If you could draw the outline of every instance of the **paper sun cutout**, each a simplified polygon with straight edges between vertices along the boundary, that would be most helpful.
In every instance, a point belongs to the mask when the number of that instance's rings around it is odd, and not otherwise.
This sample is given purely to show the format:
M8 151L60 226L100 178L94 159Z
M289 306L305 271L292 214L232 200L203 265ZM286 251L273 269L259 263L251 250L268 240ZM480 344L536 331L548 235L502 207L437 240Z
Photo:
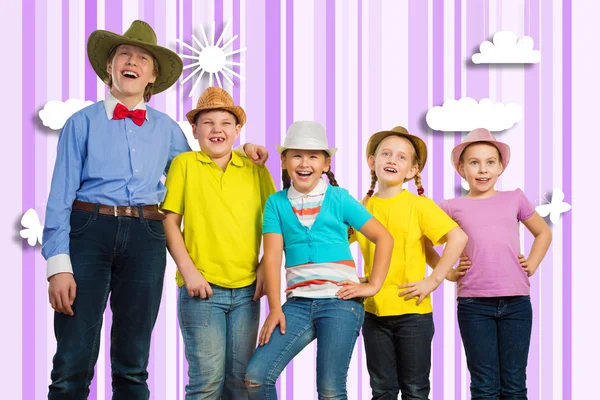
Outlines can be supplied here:
M537 206L536 210L540 216L545 217L549 215L550 216L550 220L553 224L557 223L562 213L568 212L571 208L571 205L563 201L565 196L563 192L560 188L554 188L552 194L552 198L548 203ZM545 198L546 202L548 200Z
M92 101L85 101L77 99L69 99L65 102L59 101L49 101L39 113L39 116L43 124L53 130L60 130L68 119L76 112L92 104Z
M525 36L517 40L516 35L509 31L502 31L494 34L493 39L493 43L489 41L482 42L480 46L480 53L475 53L472 57L473 63L477 64L500 63L524 64L531 63L539 63L541 58L540 50L533 50L534 42L530 36Z
M41 223L37 213L34 209L30 208L24 214L21 219L21 224L25 229L20 230L20 236L25 239L27 239L28 244L31 246L35 246L38 241L41 245L42 243L43 226Z
M190 98L194 91L199 84L205 72L209 74L209 85L213 86L213 77L216 78L218 86L223 87L218 73L233 86L234 84L233 80L227 74L233 75L244 81L246 79L226 66L229 65L241 66L243 64L227 60L227 57L246 51L246 48L226 52L226 49L238 38L237 34L219 48L224 34L231 22L227 23L216 43L214 41L215 31L214 20L212 26L212 34L210 42L202 25L200 26L202 35L204 40L204 45L192 34L192 40L201 48L199 50L187 44L178 38L177 41L197 55L189 55L179 54L183 58L190 59L196 61L182 68L185 70L190 68L197 67L186 78L181 81L181 85L185 84L191 78L198 73L199 74L189 93Z
M515 103L510 103L506 105L498 102L494 103L489 98L484 98L478 102L472 98L465 97L458 100L451 99L444 102L443 106L436 106L431 108L426 115L426 121L429 127L433 130L449 132L463 131L467 132L477 128L485 128L491 131L501 131L510 128L522 119L522 107Z

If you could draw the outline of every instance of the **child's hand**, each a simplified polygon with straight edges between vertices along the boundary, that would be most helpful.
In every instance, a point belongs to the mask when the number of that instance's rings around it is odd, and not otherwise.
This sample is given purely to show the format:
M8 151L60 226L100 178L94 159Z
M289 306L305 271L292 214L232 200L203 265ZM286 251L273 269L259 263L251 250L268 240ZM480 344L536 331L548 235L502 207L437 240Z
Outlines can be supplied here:
M243 149L247 156L254 162L259 165L264 165L268 158L268 153L267 149L263 146L257 145L251 143L247 143L243 145Z
M271 335L275 328L279 325L281 334L285 334L286 325L286 321L285 316L281 308L277 309L279 310L271 311L269 314L263 326L259 335L259 345L262 346L268 343L270 339Z
M344 286L335 294L339 299L346 300L359 297L370 297L375 295L379 290L378 288L371 284L367 282L363 283L358 283L348 280L336 283L339 286Z
M436 282L430 276L420 281L405 284L397 287L400 289L406 289L398 294L399 298L405 296L405 301L406 301L414 297L418 297L416 305L419 305L424 299L428 295L440 285Z
M527 260L524 255L520 254L518 256L519 264L523 267L525 272L526 272L528 277L531 277L535 272L537 268L534 268L530 266L528 266Z
M255 293L253 299L254 301L258 300L265 295L264 284L264 272L263 263L261 262L258 266L256 272L257 277L256 282L256 286Z
M212 289L210 285L206 280L202 274L198 270L194 270L190 273L183 277L186 288L190 297L199 297L205 299L212 297L213 293Z
M467 270L471 268L471 263L467 256L459 258L459 263L457 267L453 269L447 274L446 279L453 282L457 282L460 279L466 274Z

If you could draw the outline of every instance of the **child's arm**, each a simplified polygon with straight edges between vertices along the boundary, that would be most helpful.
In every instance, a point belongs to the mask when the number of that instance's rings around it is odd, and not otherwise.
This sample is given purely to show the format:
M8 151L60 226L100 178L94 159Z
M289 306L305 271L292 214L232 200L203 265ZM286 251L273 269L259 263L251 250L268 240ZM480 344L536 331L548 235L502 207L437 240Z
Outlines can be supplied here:
M426 263L433 269L435 269L438 263L439 263L440 257L436 250L435 250L431 241L427 238L425 238L425 243Z
M256 164L261 165L265 165L268 158L268 153L267 149L263 146L258 145L250 143L247 143L242 146L238 146L233 150L241 156L246 157L253 161Z
M265 289L268 300L270 312L263 326L259 335L259 346L268 343L274 329L279 325L281 334L285 334L286 322L282 309L280 296L281 282L281 267L283 248L283 235L276 233L267 233L263 235L264 245L264 255L262 260L264 267L264 281Z
M534 237L534 241L532 245L530 253L525 262L525 265L521 262L529 278L535 273L546 253L552 241L552 233L548 225L537 212L534 212L532 216L526 220L522 221L525 226Z
M187 251L181 231L181 226L182 216L176 213L165 210L165 217L164 224L166 236L167 247L179 270L183 278L188 294L192 297L200 297L204 299L212 297L213 293L210 285L194 264Z
M359 231L368 239L376 245L374 254L373 269L368 281L369 282L357 283L348 280L337 283L344 287L336 293L338 298L345 300L358 297L370 297L375 295L381 288L386 278L390 263L394 242L393 238L387 230L377 219L373 217L364 224Z
M447 243L438 262L431 275L423 280L399 286L399 289L407 289L399 293L399 297L406 296L404 300L408 300L414 297L418 297L417 306L421 303L425 297L438 287L450 271L460 256L467 242L468 238L466 234L459 227L455 227L448 232L445 236Z

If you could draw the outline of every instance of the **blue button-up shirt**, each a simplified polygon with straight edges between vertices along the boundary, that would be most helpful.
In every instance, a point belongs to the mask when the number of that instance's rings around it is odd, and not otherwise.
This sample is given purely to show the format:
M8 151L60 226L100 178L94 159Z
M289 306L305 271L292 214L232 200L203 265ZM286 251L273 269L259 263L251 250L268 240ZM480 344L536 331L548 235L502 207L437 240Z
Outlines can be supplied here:
M118 120L111 119L118 100L109 93L106 100L98 102L75 113L66 123L59 136L57 155L47 207L43 239L42 255L48 260L47 273L48 277L60 272L72 272L69 250L70 215L74 200L111 205L130 206L159 204L164 198L166 189L161 180L162 175L167 172L173 158L182 152L191 150L180 126L167 115L149 107L142 101L133 109L146 108L147 118L140 127L129 118Z

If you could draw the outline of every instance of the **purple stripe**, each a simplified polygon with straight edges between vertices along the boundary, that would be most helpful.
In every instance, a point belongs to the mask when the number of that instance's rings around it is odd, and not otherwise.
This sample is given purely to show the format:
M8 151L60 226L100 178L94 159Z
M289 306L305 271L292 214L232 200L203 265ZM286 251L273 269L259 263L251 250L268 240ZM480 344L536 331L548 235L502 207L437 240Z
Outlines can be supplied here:
M454 99L460 99L462 95L462 77L461 72L463 63L461 54L462 50L462 39L461 24L462 4L461 0L455 0L454 15L454 41L455 45L454 54ZM454 366L455 378L454 399L462 399L462 344L459 326L455 317L454 328L455 339L454 342ZM455 173L454 186L454 193L455 197L460 197L462 193L460 188L461 184L461 179L459 175ZM459 144L461 140L461 133L457 132L453 135L455 144Z
M225 25L224 17L223 12L223 0L214 0L214 10L215 32L215 44L222 32ZM226 42L223 37L220 47L221 45Z
M433 89L433 106L443 105L444 95L444 0L433 0L433 7ZM433 344L433 398L443 398L444 372L444 337L445 333L444 324L444 285L440 284L433 297L434 322L438 327L442 327L434 337ZM432 199L438 204L444 197L444 132L433 131L433 177L434 175Z
M294 14L293 10L294 4L293 0L286 0L286 72L286 128L290 126L293 122L294 116L294 64L294 47L293 43L294 35ZM292 360L286 368L286 400L293 400L294 396L294 361ZM280 392L280 383L278 379L277 388L279 394ZM280 167L274 170L280 172ZM279 177L276 182L281 182Z
M69 0L62 0L62 45L61 49L62 53L62 100L65 101L69 98L69 79L70 75L69 60L70 53L69 44L69 29L70 25L69 10Z
M572 203L572 94L572 0L564 0L562 12L563 34L562 41L563 45L562 70L563 86L562 90L563 104L562 110L563 118L563 139L562 143L563 171L563 191L565 195L565 202ZM567 212L562 216L563 234L563 287L563 399L567 400L571 399L572 393L572 263L572 253L572 222L571 213Z
M95 102L97 99L97 76L90 64L86 59L85 66L85 99L90 100ZM88 0L85 4L85 36L87 40L92 32L97 29L97 0Z
M177 323L171 328L175 330L176 343L175 344L176 355L175 357L176 361L175 370L176 368L175 385L175 389L176 393L175 398L177 400L181 399L180 395L179 382L183 380L182 376L183 372L180 367L181 335L179 323ZM181 100L183 95L179 81L174 85L176 92L176 110L175 114L176 116L175 120L181 120ZM175 17L176 21L176 32L175 37L180 38L180 14L181 0L176 0L176 13ZM175 44L175 50L177 54L183 54L183 46L177 42ZM176 290L175 298L177 299L178 290Z
M240 0L233 0L233 32L232 37L236 35L240 36ZM241 82L238 81L239 83L233 86L233 98L235 104L240 104L240 88ZM237 49L242 47L240 38L239 38L234 41L234 46L231 48ZM240 63L240 53L238 53L233 56L232 61ZM239 74L243 76L240 72L240 66L232 66L232 70Z
M265 46L265 74L264 78L265 86L265 122L266 132L275 133L265 137L269 147L274 147L274 145L279 143L279 134L281 123L281 114L280 110L281 100L281 61L281 11L279 2L272 2L269 7L266 7ZM271 157L267 162L268 169L274 172L272 177L278 181L280 178L280 160L276 157Z
M363 143L362 128L363 121L362 118L362 103L363 99L362 80L362 51L363 47L362 38L363 31L362 20L362 16L363 4L362 0L358 0L357 7L357 57L356 61L357 65L357 137L358 141L357 152L357 167L356 176L361 177L363 173L363 153L361 143ZM367 356L364 353L364 344L361 331L357 340L358 344L358 400L362 400L363 386L363 358ZM364 276L364 262L361 251L357 251L357 265L359 276ZM358 189L359 199L362 198L364 191L362 184L362 179L358 178Z
M328 63L327 50L328 45L327 40L327 3L318 0L314 0L313 5L314 9L313 44L314 49L313 53L314 57L313 64L313 111L314 113L313 120L324 125L328 134L330 133L326 124L328 119L327 96ZM333 160L333 170L335 173L335 157ZM329 145L333 147L332 141L329 141Z
M539 132L539 118L540 114L539 103L539 91L540 85L539 64L524 65L524 113L525 117L524 124L524 146L525 154L524 191L529 199L539 198ZM540 399L539 391L540 367L539 359L540 355L539 326L539 314L533 320L532 339L530 347L527 374L528 397L532 399ZM529 7L525 6L525 21L529 21L529 31L524 33L532 37L534 43L539 44L539 2L535 0L528 0ZM540 285L539 278L539 273L530 278L530 291L532 306L535 314L539 308ZM525 234L525 249L530 249L533 242L532 235Z
M35 207L35 128L34 119L30 116L35 113L35 79L26 79L35 75L36 60L35 55L35 41L36 19L35 13L27 12L35 9L35 0L24 0L22 4L22 13L30 17L22 19L22 47L29 50L22 52L22 185L22 212ZM30 289L35 281L35 249L29 246L26 241L22 241L22 377L31 377L35 380L35 333L36 329L35 308L35 291ZM31 399L35 398L35 386L30 379L22 379L22 398Z
M541 192L550 191L553 187L553 145L552 134L554 129L552 120L553 108L553 98L554 94L553 83L553 7L541 7L543 23L541 27L541 54L542 58L541 67L541 114L549 117L541 119L541 133L548 132L550 137L541 141ZM544 358L541 368L542 399L553 399L553 368L555 357L553 353L553 343L554 339L553 330L554 311L553 304L553 277L554 261L553 263L552 247L545 256L543 269L541 273L541 283L543 288L541 301L543 305L541 318L543 335L541 349Z
M328 1L326 4L325 16L326 14L326 35L325 39L326 45L326 69L325 73L326 77L326 127L325 125L328 141L330 147L335 147L335 131L336 127L335 122L335 69L336 65L335 60L335 1Z

